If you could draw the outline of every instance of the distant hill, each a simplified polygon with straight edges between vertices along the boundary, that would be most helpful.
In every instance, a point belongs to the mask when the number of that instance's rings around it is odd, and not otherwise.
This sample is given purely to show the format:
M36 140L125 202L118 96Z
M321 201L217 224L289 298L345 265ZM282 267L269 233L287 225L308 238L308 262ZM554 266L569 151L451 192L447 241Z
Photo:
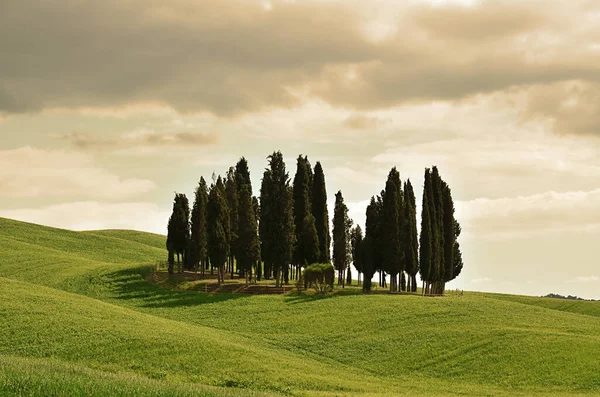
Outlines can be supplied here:
M74 232L0 218L0 394L16 395L239 396L287 396L328 397L348 395L370 397L404 395L427 396L549 396L600 395L600 373L597 366L600 355L600 303L595 302L467 292L460 296L438 298L383 294L322 297L289 295L277 296L216 295L163 288L145 281L143 275L166 256L163 236L131 231Z
M551 293L544 296L548 298L561 299L569 300L582 301L587 300L576 296L572 296L572 295L565 296L558 294ZM588 301L596 301L592 299L591 299Z

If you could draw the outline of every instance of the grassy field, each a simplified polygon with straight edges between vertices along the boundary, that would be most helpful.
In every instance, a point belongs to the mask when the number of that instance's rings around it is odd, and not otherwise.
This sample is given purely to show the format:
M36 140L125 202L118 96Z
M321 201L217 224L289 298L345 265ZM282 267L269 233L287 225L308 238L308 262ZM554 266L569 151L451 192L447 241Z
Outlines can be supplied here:
M600 303L563 301L554 299L465 292L463 296L433 298L405 295L268 296L216 295L165 288L146 282L143 277L157 262L165 259L164 237L132 231L74 232L0 219L0 394L33 395L99 395L312 396L385 396L389 395L460 396L563 396L600 394Z

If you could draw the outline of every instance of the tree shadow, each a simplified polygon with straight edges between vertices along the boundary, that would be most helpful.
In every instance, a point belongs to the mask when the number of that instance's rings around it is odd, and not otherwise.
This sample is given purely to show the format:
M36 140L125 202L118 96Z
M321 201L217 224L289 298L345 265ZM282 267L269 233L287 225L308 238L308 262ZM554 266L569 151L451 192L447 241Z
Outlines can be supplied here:
M109 279L108 285L113 298L122 301L135 301L136 306L151 308L170 308L186 306L192 306L220 302L247 297L249 295L237 294L217 293L215 294L165 288L147 281L144 277L152 270L151 267L141 267L139 268L131 268L109 273L105 276Z

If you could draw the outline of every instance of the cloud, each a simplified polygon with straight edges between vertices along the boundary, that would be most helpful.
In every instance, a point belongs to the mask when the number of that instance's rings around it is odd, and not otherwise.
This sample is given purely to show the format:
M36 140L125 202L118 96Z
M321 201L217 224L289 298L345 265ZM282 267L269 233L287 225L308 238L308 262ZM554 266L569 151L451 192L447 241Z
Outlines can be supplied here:
M262 3L240 0L234 2L174 0L167 5L156 0L85 2L70 0L53 4L21 0L5 0L0 18L0 42L6 62L0 73L0 113L31 112L54 108L101 109L130 109L142 104L175 109L181 112L209 112L225 118L275 108L293 108L311 99L322 99L333 106L362 110L379 109L420 102L448 101L513 89L556 84L573 80L592 85L600 79L600 61L594 43L600 42L600 29L597 17L598 6L589 1L545 2L482 1L467 5L450 2L432 5L415 2L378 2L374 4L355 1L302 2L272 1L266 9ZM347 120L349 128L366 128L372 120L356 117ZM531 110L553 118L553 106L533 105ZM595 130L595 124L575 127L573 132ZM583 98L595 98L592 90Z
M390 120L380 119L382 118L375 117L359 114L353 114L346 118L343 122L343 124L346 128L358 130L365 130L378 128L382 125L390 122Z
M178 147L201 146L211 145L217 143L218 139L217 135L213 133L181 132L158 132L152 129L142 128L122 135L118 137L108 138L104 137L100 134L73 132L59 136L60 139L69 142L78 149L89 150L120 149L134 148L139 149L170 147Z
M566 281L566 283L585 283L596 282L600 281L600 277L596 276L589 276L585 277L576 277L570 280Z
M121 178L94 164L91 157L80 153L56 150L45 150L27 147L17 149L0 151L0 197L25 197L29 198L49 196L60 197L92 197L112 200L117 199L134 197L154 190L156 186L152 181L134 178Z
M92 201L59 204L40 208L28 209L0 210L0 217L4 217L17 220L73 230L123 229L129 229L152 232L160 234L166 234L166 226L170 212L161 210L156 204L141 202L111 203Z
M473 238L519 238L527 235L554 232L595 231L600 230L600 188L596 190L558 193L552 191L536 195L496 199L477 199L469 201L456 203L457 217L465 234Z
M562 134L571 133L585 135L595 135L600 136L600 83L592 83L581 81L569 81L547 85L530 87L527 92L527 101L523 117L527 119L544 119L550 121L554 130Z

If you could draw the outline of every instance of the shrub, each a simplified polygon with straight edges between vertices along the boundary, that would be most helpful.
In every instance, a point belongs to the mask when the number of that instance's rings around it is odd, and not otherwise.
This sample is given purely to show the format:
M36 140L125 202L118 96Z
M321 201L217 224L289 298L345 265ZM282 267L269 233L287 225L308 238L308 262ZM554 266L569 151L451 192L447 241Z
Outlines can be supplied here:
M317 293L325 293L333 289L334 277L334 267L330 264L312 264L303 271L304 288L313 287Z

